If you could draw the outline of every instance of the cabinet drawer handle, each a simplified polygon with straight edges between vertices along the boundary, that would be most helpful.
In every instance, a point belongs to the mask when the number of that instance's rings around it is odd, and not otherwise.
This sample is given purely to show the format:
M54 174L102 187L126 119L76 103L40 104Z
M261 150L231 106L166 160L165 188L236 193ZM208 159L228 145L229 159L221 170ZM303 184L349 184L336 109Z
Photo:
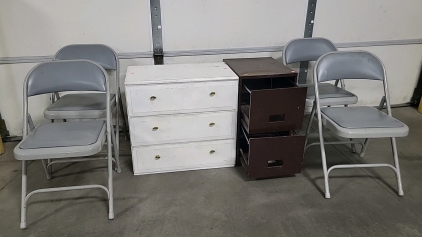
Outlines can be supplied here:
M150 99L152 101L153 101L157 98L155 96L151 96Z
M158 127L153 127L152 130L154 131L158 130Z
M155 158L155 160L159 160L161 157L158 155L156 155Z
M215 150L212 150L208 153L213 154L215 153Z
M212 92L208 95L211 97L215 96L216 93L214 92Z
M212 123L209 124L209 127L212 127L216 124L212 122Z

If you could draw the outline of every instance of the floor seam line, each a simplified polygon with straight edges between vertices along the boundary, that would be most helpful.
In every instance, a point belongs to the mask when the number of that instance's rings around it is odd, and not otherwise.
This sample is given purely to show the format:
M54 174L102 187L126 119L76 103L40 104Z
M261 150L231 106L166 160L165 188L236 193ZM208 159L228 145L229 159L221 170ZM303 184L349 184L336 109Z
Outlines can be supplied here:
M22 170L21 169L19 173L18 171L15 175L15 176L12 177L4 186L0 188L0 192L14 180L18 175L22 174ZM34 162L29 162L27 166L28 169L29 165L33 163Z
M9 180L4 186L0 188L0 193L8 184L9 186L9 183L13 181L18 175L22 173L22 169L21 171L16 173L14 177Z

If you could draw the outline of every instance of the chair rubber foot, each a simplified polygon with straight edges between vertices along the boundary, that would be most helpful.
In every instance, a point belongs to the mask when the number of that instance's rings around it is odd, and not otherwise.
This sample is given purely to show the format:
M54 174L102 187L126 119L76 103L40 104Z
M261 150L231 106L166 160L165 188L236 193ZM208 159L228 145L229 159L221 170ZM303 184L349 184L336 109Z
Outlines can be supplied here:
M109 213L109 217L108 218L109 220L113 220L114 218L114 213Z
M404 194L403 190L399 190L398 195L400 196L404 196Z
M330 199L331 198L330 193L325 193L325 197L326 199Z
M118 174L122 173L122 172L121 168L117 168L116 171Z
M26 229L26 222L21 222L20 225L20 229Z

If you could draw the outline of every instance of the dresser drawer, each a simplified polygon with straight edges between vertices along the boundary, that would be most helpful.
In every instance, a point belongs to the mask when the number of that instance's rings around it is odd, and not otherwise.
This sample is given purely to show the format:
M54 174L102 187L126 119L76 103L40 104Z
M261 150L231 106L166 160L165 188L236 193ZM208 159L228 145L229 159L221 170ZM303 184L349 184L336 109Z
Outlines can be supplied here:
M302 125L306 96L307 88L303 87L298 87L293 81L287 80L279 80L275 78L268 79L250 80L244 83L242 94L243 102L241 105L241 122L249 134L253 134L301 129Z
M179 144L135 147L132 148L132 154L134 174L136 175L179 171L227 167L235 166L235 140L231 140L226 140L207 142L200 142Z
M239 138L240 142L239 159L247 173L249 178L253 179L270 178L274 177L291 176L301 172L301 168L303 157L305 139L305 135L298 135L293 131L271 133L254 136L248 135L243 131Z
M143 145L149 145L167 143L188 142L205 140L226 139L231 139L235 138L236 122L236 111L226 111L224 112L213 112L193 114L181 114L145 117L135 117L129 118L130 133L132 146Z
M129 117L136 116L142 116L160 114L183 113L211 111L224 110L235 110L237 107L237 100L238 80L232 80L232 81L210 82L187 83L175 84L145 85L127 86L126 92L128 107L128 113Z

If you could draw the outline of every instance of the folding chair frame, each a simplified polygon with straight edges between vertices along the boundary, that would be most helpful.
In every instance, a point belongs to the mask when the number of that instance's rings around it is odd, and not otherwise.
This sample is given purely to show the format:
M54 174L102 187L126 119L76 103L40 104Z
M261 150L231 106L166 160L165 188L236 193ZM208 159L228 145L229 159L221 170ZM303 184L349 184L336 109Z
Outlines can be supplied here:
M323 136L322 123L321 106L319 101L319 97L317 71L317 67L320 61L327 55L335 53L342 53L340 52L332 52L325 55L318 59L314 67L315 94L316 96L316 112L318 120L318 125L321 154L322 163L323 167L324 178L325 194L325 198L329 199L331 197L329 189L329 174L332 170L336 169L357 168L389 167L395 172L398 186L398 195L403 197L404 193L402 188L402 184L400 171L398 158L397 147L395 137L391 137L392 150L393 154L394 162L394 166L387 164L383 163L375 164L361 164L339 165L335 165L327 169L326 157L325 148L325 144L331 144L324 141ZM388 86L386 72L385 67L381 60L376 56L373 53L365 52L375 57L379 61L383 68L383 73L384 77L382 81L383 83L384 96L381 101L381 106L383 103L384 99L386 103L387 115L392 116L389 97ZM369 141L368 138L364 144L363 153Z
M20 228L25 229L27 225L26 218L27 202L32 195L40 193L74 190L87 189L102 189L107 193L109 202L109 210L108 219L114 219L113 196L112 164L113 159L112 155L111 138L111 119L110 102L109 81L108 76L104 69L98 64L94 62L90 62L100 67L99 68L103 71L106 82L107 115L106 120L107 159L108 163L108 187L101 185L89 185L73 186L41 189L35 190L27 194L27 172L28 160L22 160L22 182L21 205L21 217ZM24 114L23 118L24 122L23 129L23 139L28 135L29 128L33 126L32 120L30 120L30 116L28 112L28 85L27 83L28 77L35 68L42 64L40 64L35 67L28 73L24 83L24 108L23 112ZM71 60L74 61L89 61L87 60ZM45 159L41 161L46 162Z
M330 48L336 53L337 49L333 42L325 38L319 37L315 37L311 38L302 38L290 40L285 46L283 50L283 64L286 65L291 63L317 61L316 53L313 57L308 56L308 59L312 60L301 61L305 59L298 59L288 62L286 55L286 51L290 44L296 41L303 41L322 40L326 43L325 47L326 46ZM308 143L309 136L312 125L313 120L315 116L316 105L315 100L311 102L307 99L306 106L311 106L312 102L312 108L310 116L308 122L305 134L305 152L308 147L319 144L319 142L316 142L309 144ZM366 150L366 143L355 141L348 142L329 142L325 144L352 144L352 152L355 153L355 149L354 144L358 144L362 145L362 151ZM340 80L336 80L334 85L338 87L340 81L340 88L345 90L345 85L343 80L339 79ZM363 151L358 154L363 157L364 153ZM349 104L344 104L345 108ZM326 49L325 52L329 52ZM333 103L332 105L338 105ZM321 53L323 52L318 52ZM329 106L331 105L326 105Z
M119 150L120 146L119 142L120 132L120 119L119 115L122 116L123 127L126 141L129 139L128 128L124 112L124 109L120 89L119 77L120 75L120 64L119 59L116 52L110 47L106 45L96 44L92 44L105 47L112 51L114 55L116 64L115 74L115 86L116 90L115 101L116 108L115 132L113 126L111 126L111 131L113 135L112 140L114 153L114 157L113 161L116 165L115 169L117 173L122 173L120 162L120 154ZM82 161L77 159L71 159L56 161L49 159L43 163L46 173L47 179L51 179L53 170L52 165L56 163L75 162ZM51 98L52 103L56 102L61 97L57 91L56 93L52 93ZM67 45L60 49L55 55L54 60L57 60L57 56L61 51L63 49L70 46L78 46L76 45ZM101 160L101 158L92 158L92 160ZM89 44L85 45L80 46L89 46Z

